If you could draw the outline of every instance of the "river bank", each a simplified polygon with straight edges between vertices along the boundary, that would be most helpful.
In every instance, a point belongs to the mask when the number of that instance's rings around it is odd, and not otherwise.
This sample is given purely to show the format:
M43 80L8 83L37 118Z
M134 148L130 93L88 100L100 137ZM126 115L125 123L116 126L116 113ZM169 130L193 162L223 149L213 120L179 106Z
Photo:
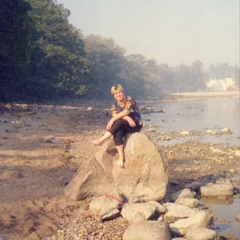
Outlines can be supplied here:
M178 97L186 97L184 98L196 97L200 98L205 97L239 97L239 91L229 91L213 92L202 92L198 91L200 92L191 92L175 93L171 93L170 95Z
M127 223L123 218L119 217L113 221L99 222L88 209L89 200L77 202L66 199L62 194L63 189L84 161L96 153L96 148L89 143L104 132L105 125L109 118L109 105L104 103L84 103L76 102L59 106L55 105L20 105L12 106L12 110L0 116L0 129L1 133L0 142L0 189L1 193L0 198L1 203L0 208L0 234L5 236L12 240L19 239L31 240L46 239L121 239L123 233L127 227ZM236 187L240 185L239 180L236 176L240 175L239 147L190 141L179 144L175 144L167 146L159 145L159 149L164 151L169 163L169 176L179 181L179 186L173 186L168 189L168 195L190 181L197 179L206 182L213 181L222 177L232 179ZM143 131L154 141L162 137L175 137L170 130L160 136L157 132L147 131L150 127L146 121ZM239 193L234 197L239 199Z

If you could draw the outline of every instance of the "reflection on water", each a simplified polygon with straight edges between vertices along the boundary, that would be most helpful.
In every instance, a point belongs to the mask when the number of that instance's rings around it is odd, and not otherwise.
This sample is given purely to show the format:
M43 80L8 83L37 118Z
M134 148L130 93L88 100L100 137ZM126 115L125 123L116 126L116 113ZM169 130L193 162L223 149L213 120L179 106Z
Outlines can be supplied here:
M148 124L156 125L160 127L160 131L164 132L173 131L177 131L177 132L185 130L189 131L193 130L205 133L206 130L213 130L220 133L223 128L227 127L231 130L232 134L210 135L206 135L200 141L206 142L210 142L228 144L240 146L240 140L238 137L240 134L240 102L238 97L236 98L214 98L200 99L192 101L161 102L152 104L152 106L159 107L163 110L163 113L154 113L143 115L143 119L150 119L150 123L149 121ZM191 136L189 140L195 140Z
M240 199L232 199L232 203L228 204L225 203L224 205L213 201L209 203L205 198L204 201L212 211L213 215L218 217L216 218L214 222L214 228L217 233L233 235L240 238L240 223L236 221L235 217L239 214L240 206Z

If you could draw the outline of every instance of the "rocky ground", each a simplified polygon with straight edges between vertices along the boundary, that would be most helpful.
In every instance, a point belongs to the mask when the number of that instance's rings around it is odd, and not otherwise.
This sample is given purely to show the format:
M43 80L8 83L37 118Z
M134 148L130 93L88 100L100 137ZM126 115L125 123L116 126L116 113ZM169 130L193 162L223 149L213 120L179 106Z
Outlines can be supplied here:
M92 215L88 208L89 200L77 202L66 199L62 194L62 190L84 161L94 154L97 149L89 142L103 133L105 125L109 117L108 105L100 102L91 102L85 103L76 101L63 105L11 105L0 109L0 210L0 234L12 240L19 239L31 240L40 239L74 239L110 239L121 239L122 235L128 224L123 218L119 217L112 221L101 222ZM160 142L176 137L185 137L179 133L160 133L153 131L148 131L150 127L146 121L143 131L154 141L159 145L159 149L163 151L169 161L169 173L172 183L169 188L165 201L167 201L169 194L189 182L197 179L207 183L222 177L229 178L240 174L240 147L234 147L212 144L205 144L193 141L163 147ZM240 185L239 178L236 178L235 185ZM200 134L193 131L191 134Z

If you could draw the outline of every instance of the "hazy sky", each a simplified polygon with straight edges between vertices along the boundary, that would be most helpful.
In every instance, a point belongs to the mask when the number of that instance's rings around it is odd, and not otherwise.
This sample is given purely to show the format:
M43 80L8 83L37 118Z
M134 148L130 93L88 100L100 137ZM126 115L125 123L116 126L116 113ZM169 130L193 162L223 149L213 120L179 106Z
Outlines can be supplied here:
M149 59L154 59L160 64L166 63L170 66L176 66L182 63L190 66L193 61L200 60L207 68L210 64L217 63L228 63L231 65L239 64L239 0L57 0L57 3L61 3L72 12L69 19L70 23L82 30L84 36L92 34L108 38L113 38L117 44L125 49L127 55L132 54L141 54L145 56Z

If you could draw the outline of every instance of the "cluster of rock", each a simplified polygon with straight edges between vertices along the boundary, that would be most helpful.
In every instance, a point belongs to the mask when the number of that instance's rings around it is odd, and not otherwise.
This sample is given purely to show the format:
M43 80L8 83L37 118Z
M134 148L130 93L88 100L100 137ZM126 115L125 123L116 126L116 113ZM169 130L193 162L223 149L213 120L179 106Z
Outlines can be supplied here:
M90 202L90 210L101 220L110 220L120 215L129 222L129 226L124 233L123 240L145 239L158 240L163 239L168 240L172 239L205 240L217 239L217 234L214 230L209 229L213 223L213 216L206 211L201 209L201 202L196 198L196 192L200 192L201 196L205 196L210 197L218 195L219 196L226 196L233 195L233 185L229 182L221 182L204 186L203 183L195 181L195 182L185 186L185 188L176 192L171 195L171 202L161 204L156 201L141 202L138 198L131 198L128 203L123 204L122 200L110 195L106 195L95 198Z
M222 131L218 132L210 129L206 130L206 132L205 133L214 135L217 134L231 133L231 130L227 127L224 128L220 130Z
M123 235L123 240L145 239L158 240L162 239L166 240L171 239L206 240L217 239L217 233L210 228L213 224L213 216L203 209L203 204L196 198L197 193L204 197L225 196L233 196L233 186L230 181L222 181L206 185L201 182L193 182L182 189L172 194L169 202L160 204L165 196L168 183L168 177L167 173L168 167L167 163L164 157L146 135L141 133L135 133L128 136L126 140L125 147L126 166L123 170L115 164L116 151L111 142L107 145L104 145L100 148L95 157L84 163L69 184L65 187L64 192L65 196L75 200L80 200L93 197L89 207L99 221L112 220L121 215L130 224Z

